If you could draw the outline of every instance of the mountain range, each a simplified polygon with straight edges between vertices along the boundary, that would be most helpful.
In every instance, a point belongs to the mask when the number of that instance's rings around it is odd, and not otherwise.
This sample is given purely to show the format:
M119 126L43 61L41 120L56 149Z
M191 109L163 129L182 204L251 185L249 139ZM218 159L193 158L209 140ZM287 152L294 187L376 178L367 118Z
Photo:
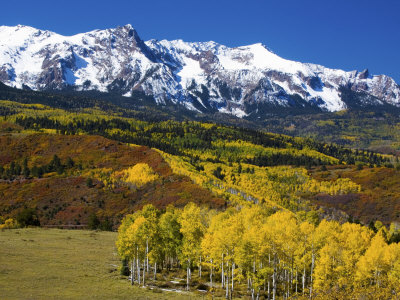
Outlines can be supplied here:
M361 72L326 68L320 65L287 60L278 56L262 44L256 44L232 48L213 42L185 42L181 40L155 40L143 41L134 28L130 25L104 30L97 30L71 36L63 36L50 31L37 29L27 26L18 25L14 27L0 26L0 81L10 86L41 91L70 89L78 91L94 90L122 95L128 98L137 92L143 93L153 98L157 104L166 105L178 104L196 112L217 112L228 113L241 118L264 118L269 113L277 110L324 111L335 112L356 106L361 107L400 107L400 86L391 78L385 75L371 75L367 69Z

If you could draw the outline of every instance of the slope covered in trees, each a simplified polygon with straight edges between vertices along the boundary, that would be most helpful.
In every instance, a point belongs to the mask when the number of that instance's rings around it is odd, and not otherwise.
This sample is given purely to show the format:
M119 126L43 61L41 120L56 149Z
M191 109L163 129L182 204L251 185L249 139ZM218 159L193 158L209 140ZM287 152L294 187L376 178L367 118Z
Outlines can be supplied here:
M214 207L225 206L225 201L212 195L209 191L192 183L188 177L174 174L168 165L156 151L143 146L129 146L97 136L78 135L72 136L65 136L53 134L27 133L0 135L0 214L4 219L14 218L26 208L33 208L38 214L41 225L89 225L91 219L94 215L98 220L98 227L105 221L110 229L115 224L119 223L123 215L139 208L146 203L152 203L161 208L172 203L180 207L190 201L194 201ZM134 167L146 170L125 178L121 174L130 174ZM141 184L131 185L139 179Z
M106 113L97 107L83 108L78 111L56 109L40 104L24 104L8 101L1 101L0 106L11 113L3 117L2 130L5 134L9 132L15 135L33 134L39 132L48 133L63 139L86 135L101 135L107 138L121 142L143 145L157 149L171 167L174 173L182 175L233 205L248 201L259 203L268 203L272 207L283 207L293 211L303 210L310 211L315 210L314 203L325 207L335 205L335 199L349 195L361 195L364 187L347 176L334 176L327 178L309 176L310 170L329 168L334 175L337 168L351 165L377 167L384 165L389 167L396 163L395 157L380 154L366 150L353 150L333 144L326 144L307 139L267 133L236 127L229 127L210 123L166 121L156 122L147 122L120 116L119 112ZM129 180L129 165L125 170L116 170L110 167L96 168L89 177L97 176L104 191L132 188L139 183ZM320 211L318 216L346 220L353 215L355 211L346 210L349 215ZM41 177L46 174L50 159L43 163L39 160L34 173L28 176ZM50 156L58 155L62 161L62 170L72 163L67 163L67 154L62 157L54 150ZM367 223L377 218L369 214L362 216L357 215L354 219L360 219ZM2 167L6 178L11 166L11 161L4 161ZM383 221L387 224L398 219L395 215ZM322 205L321 196L332 200L326 205ZM161 180L150 180L149 186L157 186ZM166 193L158 189L154 189L153 194ZM79 163L72 158L75 169L79 167ZM23 168L24 157L17 163ZM182 198L189 199L183 192ZM141 189L137 189L137 193L141 194ZM148 193L146 197L153 198Z

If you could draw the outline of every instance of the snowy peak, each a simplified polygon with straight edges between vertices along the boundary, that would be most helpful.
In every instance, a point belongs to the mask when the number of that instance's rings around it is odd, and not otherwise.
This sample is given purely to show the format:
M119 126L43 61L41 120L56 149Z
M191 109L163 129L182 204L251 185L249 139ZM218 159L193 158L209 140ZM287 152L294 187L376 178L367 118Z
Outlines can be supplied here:
M216 111L230 113L240 117L249 116L260 118L277 108L284 109L316 109L334 111L345 109L351 105L348 98L344 99L342 94L343 88L355 94L359 105L388 105L400 106L400 88L392 78L382 75L377 76L370 74L367 69L361 72L330 69L316 64L302 63L281 58L262 44L256 44L232 48L213 42L193 42L158 40L143 41L131 24L110 29L92 31L71 36L63 36L53 32L20 25L14 27L0 26L0 80L9 86L26 87L36 90L74 88L78 90L95 90L118 93L129 97L133 91L140 91L153 97L157 103L180 103L189 109L201 112Z

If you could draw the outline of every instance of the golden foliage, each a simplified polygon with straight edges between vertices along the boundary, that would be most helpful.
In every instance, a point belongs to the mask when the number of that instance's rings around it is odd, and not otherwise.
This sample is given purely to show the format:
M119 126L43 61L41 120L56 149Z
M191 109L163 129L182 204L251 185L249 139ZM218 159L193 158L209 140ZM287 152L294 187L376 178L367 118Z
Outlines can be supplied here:
M143 186L148 183L152 182L160 178L160 176L154 172L152 168L148 164L144 163L139 163L134 166L115 173L113 174L114 178L118 178L124 182L134 187L139 188Z

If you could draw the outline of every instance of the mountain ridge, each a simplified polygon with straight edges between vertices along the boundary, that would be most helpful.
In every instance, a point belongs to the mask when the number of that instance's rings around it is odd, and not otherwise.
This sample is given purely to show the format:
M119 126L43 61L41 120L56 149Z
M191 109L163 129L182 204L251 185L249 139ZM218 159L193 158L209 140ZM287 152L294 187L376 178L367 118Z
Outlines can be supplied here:
M53 32L36 29L32 27L20 25L14 27L0 26L0 81L11 86L36 90L60 90L71 87L77 90L97 90L103 92L111 92L130 97L134 91L139 91L154 98L156 103L165 105L170 103L181 104L190 110L201 112L218 112L227 113L243 118L264 118L267 113L275 109L311 109L323 111L337 111L349 108L352 104L342 98L343 88L360 97L357 98L359 106L380 106L387 105L400 107L400 87L393 79L385 75L371 75L367 69L361 72L326 68L322 65L285 60L260 43L232 48L213 42L185 42L181 40L155 40L143 41L131 24L120 27L103 30L95 30L70 36L63 36Z

